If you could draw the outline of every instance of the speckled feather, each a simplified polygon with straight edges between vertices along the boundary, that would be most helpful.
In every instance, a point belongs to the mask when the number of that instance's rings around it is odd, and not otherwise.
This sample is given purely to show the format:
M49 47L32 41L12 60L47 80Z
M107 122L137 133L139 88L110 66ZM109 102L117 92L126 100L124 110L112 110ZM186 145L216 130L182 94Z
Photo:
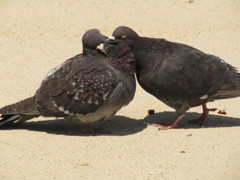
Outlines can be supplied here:
M105 50L107 53L107 57L101 54L85 57L80 55L65 62L64 65L59 68L52 74L46 77L36 94L36 100L38 108L42 115L47 116L66 116L71 119L88 124L99 121L105 120L112 116L122 107L127 104L133 99L136 87L134 75L135 69L135 58L127 44L122 41L118 42L112 41L105 45Z
M11 105L6 106L0 109L0 126L11 124L16 122L21 121L27 120L41 115L41 114L38 109L38 107L42 108L42 106L37 104L36 100L36 96L34 94L34 96L21 101ZM54 78L52 77L56 77L55 72L57 71L64 66L64 71L68 71L73 67L65 65L69 63L69 62L76 59L80 59L83 57L91 57L96 55L99 53L96 49L96 46L103 42L103 38L99 31L96 29L91 29L84 34L82 39L83 47L83 54L81 54L69 59L62 64L56 67L49 71L47 75L43 81L43 83L48 81L49 77ZM49 106L48 109L51 113L49 114L56 114L56 116L65 116L65 114L64 113L60 114L59 110L57 107L53 106ZM40 94L45 99L49 96L46 90ZM48 101L43 103L45 103L45 104L49 103L53 103ZM67 75L71 76L71 73Z
M83 37L83 53L69 59L62 64L54 68L48 72L40 87L36 92L35 96L17 103L5 107L0 110L1 114L0 119L0 126L8 125L13 123L30 119L41 115L46 116L65 117L71 120L75 120L87 124L91 124L96 122L105 120L112 116L121 108L129 103L134 97L136 86L134 75L135 71L135 58L127 44L123 41L117 41L105 42L103 47L105 50L98 50L97 46L102 43L105 36L102 36L98 30L89 30Z
M86 58L81 56L77 56L73 59L60 68L53 74L44 81L39 89L36 94L37 100L37 104L39 105L39 109L42 114L47 116L52 115L58 116L64 114L66 115L71 114L86 114L94 111L99 108L112 92L117 84L117 79L112 69L107 67L103 62L104 58L103 55L99 55L95 56ZM53 109L55 108L50 106L62 107L61 112L57 111L58 107L55 111L49 111L49 109Z

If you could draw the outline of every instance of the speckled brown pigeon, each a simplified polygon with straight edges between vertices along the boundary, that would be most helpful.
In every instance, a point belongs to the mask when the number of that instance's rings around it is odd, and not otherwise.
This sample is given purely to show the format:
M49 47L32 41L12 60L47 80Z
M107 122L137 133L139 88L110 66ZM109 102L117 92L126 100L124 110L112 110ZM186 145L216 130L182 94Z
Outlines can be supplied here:
M80 122L85 124L85 131L95 134L98 130L93 128L91 125L96 122L104 121L112 116L121 108L129 103L133 99L136 85L134 76L135 70L135 58L127 44L123 41L119 40L113 41L105 39L98 30L93 29L86 32L83 37L83 54L78 55L66 61L62 64L49 72L34 96L15 104L4 107L0 110L0 126L8 125L27 120L41 115L48 117L64 117L68 119Z
M157 126L163 129L168 129L179 126L178 123L189 108L202 105L203 113L199 119L196 122L203 124L207 117L210 110L217 110L215 109L209 109L205 106L207 102L222 99L232 98L240 96L240 75L236 68L227 63L218 57L208 54L187 45L168 41L164 39L141 37L129 27L121 26L114 30L113 36L118 39L124 39L129 45L131 47L136 59L136 69L137 79L142 88L169 106L175 109L177 113L177 116L170 125L159 125Z

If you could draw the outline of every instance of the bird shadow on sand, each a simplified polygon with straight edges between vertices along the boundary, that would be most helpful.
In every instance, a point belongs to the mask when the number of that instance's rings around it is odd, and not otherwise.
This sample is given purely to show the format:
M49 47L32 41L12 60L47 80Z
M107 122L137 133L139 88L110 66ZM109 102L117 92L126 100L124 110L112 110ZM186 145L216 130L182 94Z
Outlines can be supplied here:
M92 134L82 132L82 130L83 126L81 124L63 119L54 119L56 120L30 121L24 122L15 126L8 127L3 130L18 130L20 129L32 131L46 132L46 133L59 135L76 136L91 136ZM147 127L147 125L142 121L141 121L123 116L114 116L107 121L100 124L97 124L93 126L97 128L102 128L106 131L108 131L111 133L98 134L98 133L95 135L99 136L103 135L104 136L123 136L137 133L141 131Z
M236 118L230 117L226 115L215 115L209 114L208 117L208 121L203 125L205 126L200 126L197 124L196 124L189 122L189 121L198 119L201 115L200 113L196 113L188 112L184 117L179 123L182 127L179 128L182 129L191 129L206 128L210 128L229 127L235 127L240 126L240 118ZM176 112L161 112L151 115L147 115L144 119L143 121L148 124L170 124L172 121L176 116Z

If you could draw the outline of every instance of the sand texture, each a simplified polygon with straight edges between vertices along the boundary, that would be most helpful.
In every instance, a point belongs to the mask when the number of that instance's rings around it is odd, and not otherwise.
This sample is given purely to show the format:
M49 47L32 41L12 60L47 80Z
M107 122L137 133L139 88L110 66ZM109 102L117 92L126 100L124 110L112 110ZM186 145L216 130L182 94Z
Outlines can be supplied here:
M208 104L209 107L225 110L227 115L221 115L216 112L210 114L208 124L203 128L186 122L200 116L201 107L192 108L182 121L183 128L160 131L155 127L146 124L151 123L169 122L176 116L175 111L147 93L138 85L134 100L126 107L122 109L112 118L101 126L105 129L110 131L112 135L104 135L92 136L81 132L81 125L68 122L62 119L46 118L40 117L24 123L17 127L0 131L0 180L7 180L67 180L83 180L87 179L112 180L240 180L240 98L217 101ZM92 28L98 28L103 34L108 35L119 25L129 26L142 36L159 37L172 41L188 44L205 52L216 55L233 65L240 68L240 2L236 0L171 0L121 1L111 0L101 1L79 0L0 0L0 107L16 102L33 95L48 71L69 58L82 52L81 38L84 32ZM154 109L156 114L148 116L147 110Z

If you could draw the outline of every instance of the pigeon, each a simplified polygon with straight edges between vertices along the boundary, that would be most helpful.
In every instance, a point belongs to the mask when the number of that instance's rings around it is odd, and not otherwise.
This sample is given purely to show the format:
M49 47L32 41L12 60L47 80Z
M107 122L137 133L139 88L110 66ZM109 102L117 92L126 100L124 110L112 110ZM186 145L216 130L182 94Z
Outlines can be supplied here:
M0 109L0 126L7 126L25 121L39 116L52 117L62 117L68 120L76 121L82 123L86 127L82 130L92 134L105 132L103 129L92 128L92 124L106 120L113 116L116 112L131 101L134 96L136 87L135 76L135 59L133 54L127 44L121 40L114 41L105 37L96 28L88 31L84 34L82 39L83 47L83 53L69 59L60 65L49 71L47 75L36 92L34 96L14 104L6 106Z
M184 44L168 41L164 39L156 38L140 37L135 31L128 27L124 26L120 26L115 29L112 35L114 38L124 40L131 48L136 60L136 73L137 79L142 88L170 107L176 109L177 116L171 123L166 125L158 124L156 126L162 129L170 129L175 127L179 127L178 123L184 116L191 107L202 106L203 112L199 119L194 120L202 126L207 119L209 111L213 111L217 110L216 108L212 109L207 108L206 103L216 100L223 99L234 98L240 96L240 73L238 72L236 67L234 67L218 57L213 55L207 54L195 48Z

